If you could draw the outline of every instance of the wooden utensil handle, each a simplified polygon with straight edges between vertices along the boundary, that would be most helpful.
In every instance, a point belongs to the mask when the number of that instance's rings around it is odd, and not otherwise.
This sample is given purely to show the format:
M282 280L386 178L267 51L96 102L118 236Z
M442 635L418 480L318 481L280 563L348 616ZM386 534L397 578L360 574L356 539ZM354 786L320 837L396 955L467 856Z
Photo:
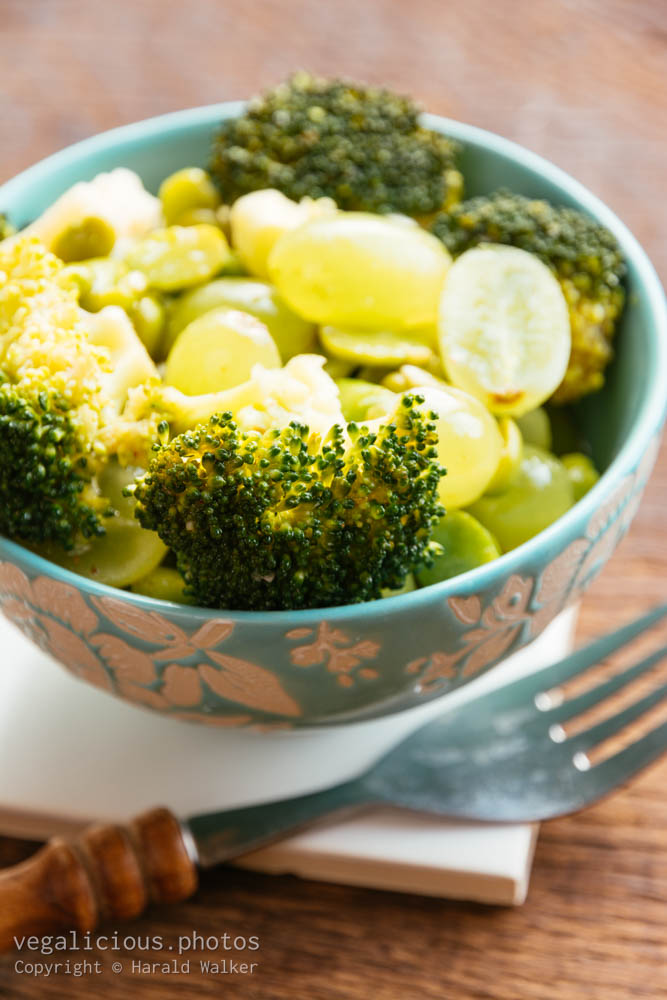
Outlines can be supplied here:
M0 952L14 948L14 938L58 932L74 928L82 932L93 930L101 921L114 918L121 920L138 916L150 902L176 902L189 897L198 888L197 868L189 852L182 825L168 809L158 808L141 815L126 826L94 825L74 839L55 838L25 862L0 872Z

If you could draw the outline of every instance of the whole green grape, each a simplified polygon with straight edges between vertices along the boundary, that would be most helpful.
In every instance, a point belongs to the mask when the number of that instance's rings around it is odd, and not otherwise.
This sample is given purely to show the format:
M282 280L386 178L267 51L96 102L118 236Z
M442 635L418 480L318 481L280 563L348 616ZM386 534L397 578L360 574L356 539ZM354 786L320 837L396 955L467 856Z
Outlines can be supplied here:
M552 434L550 416L543 407L538 407L515 419L526 444L537 446L548 451L552 451Z
M435 327L441 290L450 264L450 257L438 240L417 226L408 226L384 217L354 212L341 212L314 219L282 235L271 251L268 264L270 277L292 309L304 317L320 324L334 327L399 330L414 327Z
M415 390L425 401L423 409L437 413L438 460L446 469L446 475L440 480L439 493L441 502L447 509L465 507L481 496L488 486L497 470L503 451L503 440L496 421L479 400L462 390L445 385L441 388L426 386Z
M123 495L123 488L132 483L137 475L144 470L129 466L123 467L112 461L104 469L99 478L100 489L116 512L115 516L103 519L105 534L94 538L71 551L66 551L54 544L39 546L39 552L48 559L73 572L109 586L126 587L150 573L161 563L168 550L156 532L142 528L134 517L134 500Z
M595 484L599 480L599 475L592 460L586 455L580 452L575 452L562 455L561 460L567 471L574 490L575 503L579 501Z
M416 577L420 586L428 586L446 580L484 564L500 556L500 549L493 535L477 520L470 513L454 510L440 519L432 534L432 540L442 548L441 554L434 556L433 566L417 568Z
M194 600L184 594L184 579L177 570L167 566L161 565L131 585L131 590L136 593L156 599L185 604L195 604Z
M237 386L249 380L253 366L259 364L266 368L280 368L280 357L277 347L265 325L247 312L221 307L205 313L188 325L179 335L166 361L165 382L188 395L196 395L219 391Z
M536 446L525 445L520 466L506 491L498 495L484 495L467 509L495 536L504 552L515 548L536 535L560 517L573 505L575 497L571 480L566 468L555 456Z
M156 294L147 294L138 299L127 311L138 335L153 358L159 358L162 353L162 343L165 321L165 309L160 299Z
M205 313L223 306L250 313L265 324L277 346L284 364L295 355L312 352L316 347L315 325L293 312L270 283L257 279L236 277L218 279L190 290L175 300L170 313L164 349L168 353L181 331L190 323Z

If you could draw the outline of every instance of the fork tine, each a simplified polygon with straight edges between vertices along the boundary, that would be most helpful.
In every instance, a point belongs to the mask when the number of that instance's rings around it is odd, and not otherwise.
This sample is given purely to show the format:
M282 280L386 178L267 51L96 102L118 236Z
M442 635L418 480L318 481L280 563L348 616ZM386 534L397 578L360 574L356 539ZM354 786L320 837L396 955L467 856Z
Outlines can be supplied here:
M667 697L667 683L659 687L631 705L596 725L571 737L567 741L567 745L578 751L585 752L598 744L622 731L628 724L640 718L650 709L657 705Z
M576 651L560 661L537 672L530 678L532 690L537 694L548 690L561 684L583 672L633 640L667 615L667 603L655 608L637 620L626 625L611 634L602 637Z
M579 776L587 790L586 794L592 792L591 801L626 783L641 771L667 753L667 722L663 722L637 741L601 762Z
M667 655L667 645L652 653L636 664L579 696L568 700L544 713L549 722L563 722L576 717L601 702L612 694L622 689L649 671Z

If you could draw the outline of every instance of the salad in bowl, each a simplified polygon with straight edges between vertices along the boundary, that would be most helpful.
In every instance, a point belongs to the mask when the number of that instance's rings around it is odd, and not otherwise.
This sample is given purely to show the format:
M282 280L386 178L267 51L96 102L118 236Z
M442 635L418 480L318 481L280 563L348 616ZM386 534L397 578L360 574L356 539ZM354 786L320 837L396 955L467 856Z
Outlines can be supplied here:
M445 692L533 637L588 584L628 524L647 474L663 411L651 394L639 400L636 365L615 357L617 328L645 321L628 299L640 250L552 168L550 199L537 189L546 165L511 146L419 115L413 102L380 89L300 74L247 105L178 115L111 133L52 158L55 197L26 219L42 164L5 186L0 247L0 589L6 614L75 671L125 698L187 718L231 724L314 724L383 715ZM602 427L600 399L617 411ZM652 286L642 309L661 309Z

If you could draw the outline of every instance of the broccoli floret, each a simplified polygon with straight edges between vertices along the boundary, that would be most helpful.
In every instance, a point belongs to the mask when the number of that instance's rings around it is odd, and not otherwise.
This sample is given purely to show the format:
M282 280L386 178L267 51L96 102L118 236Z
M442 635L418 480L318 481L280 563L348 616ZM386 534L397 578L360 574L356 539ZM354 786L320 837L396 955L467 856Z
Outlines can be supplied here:
M627 269L614 235L600 224L575 209L557 206L506 191L500 191L489 195L469 199L438 215L430 227L454 257L482 242L511 244L536 255L552 269L559 281L569 308L572 337L572 348L566 376L551 399L558 403L568 403L599 389L604 383L603 371L613 356L612 342L616 324L623 308L625 296L623 282Z
M438 500L438 483L444 471L437 461L435 423L414 404L422 397L404 397L392 423L372 429L349 424L346 431L338 424L323 438L294 421L285 429L256 433L240 431L228 411L156 448L155 455L147 471L134 488L136 515L143 527L155 530L174 552L189 595L205 606L262 610L330 606L378 598L383 588L399 589L409 571L428 555L430 531L443 512Z
M322 79L301 71L267 93L250 101L241 117L224 121L214 144L210 170L226 202L256 189L275 188L297 201L303 197L331 197L344 209L426 216L460 199L463 179L456 166L459 144L448 138L420 126L418 108L410 99L385 90L339 79Z
M0 248L0 509L0 531L16 539L35 544L54 542L69 550L80 540L104 533L103 518L112 512L97 484L97 474L113 453L123 461L135 463L139 451L146 453L155 437L156 417L133 422L124 411L131 386L150 378L155 369L122 310L114 306L90 318L78 307L74 290L62 277L63 264L34 238L21 237Z

